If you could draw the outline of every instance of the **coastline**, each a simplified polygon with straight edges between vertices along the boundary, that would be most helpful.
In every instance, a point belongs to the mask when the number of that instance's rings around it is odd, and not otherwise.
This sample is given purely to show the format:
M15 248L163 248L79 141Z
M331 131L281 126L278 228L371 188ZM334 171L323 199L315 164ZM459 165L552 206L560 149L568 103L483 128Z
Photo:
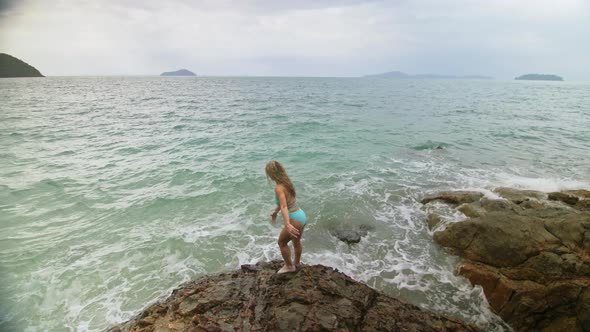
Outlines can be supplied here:
M474 285L481 285L492 309L516 330L559 331L581 332L590 330L590 190L573 190L546 193L538 191L496 187L495 192L500 198L489 198L478 192L459 191L453 192L443 192L425 198L421 201L427 207L438 204L449 205L466 216L463 220L448 223L439 213L431 212L428 216L428 226L433 231L434 241L449 249L451 253L462 258L458 268L459 274L465 276Z
M434 314L381 293L362 283L356 281L335 269L321 265L303 266L295 272L278 275L274 272L282 265L281 261L261 262L254 265L242 265L241 270L208 276L185 284L174 290L168 298L145 309L131 320L108 329L109 332L156 331L314 331L322 330L365 331L382 330L386 331L401 330L428 331L483 331L477 327L446 316Z
M483 193L474 191L457 191L443 192L421 199L427 210L440 205L450 205L466 217L461 221L451 221L432 211L426 220L436 243L449 249L450 253L462 257L456 271L475 285L481 286L492 310L516 330L533 330L554 331L566 329L573 332L584 331L590 327L590 207L590 190L576 190L546 193L538 191L496 187L497 198L487 198ZM202 331L267 330L290 330L311 331L320 329L369 330L408 328L438 331L479 331L478 327L447 316L432 313L384 294L333 269L322 265L305 266L295 272L282 275L274 274L282 262L274 261L242 266L240 270L206 276L176 288L168 298L145 309L131 320L110 328L108 332L151 331L155 329Z

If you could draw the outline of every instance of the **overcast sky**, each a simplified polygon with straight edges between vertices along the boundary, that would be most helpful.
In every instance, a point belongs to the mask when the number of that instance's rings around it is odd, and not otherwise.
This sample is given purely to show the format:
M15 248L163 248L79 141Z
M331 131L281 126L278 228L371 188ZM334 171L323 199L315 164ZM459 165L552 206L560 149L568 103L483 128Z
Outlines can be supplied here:
M590 0L401 0L397 1L245 0L101 0L0 0L0 52L9 53L33 65L46 75L156 75L163 71L186 68L202 75L356 76L395 70L411 73L480 74L509 79L521 74L534 72L559 74L570 80L590 80Z

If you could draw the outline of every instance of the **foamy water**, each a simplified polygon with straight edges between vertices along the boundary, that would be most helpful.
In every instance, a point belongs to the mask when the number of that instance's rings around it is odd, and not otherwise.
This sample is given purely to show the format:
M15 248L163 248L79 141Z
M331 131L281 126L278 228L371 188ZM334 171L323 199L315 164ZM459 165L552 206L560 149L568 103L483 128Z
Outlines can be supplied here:
M310 218L304 237L304 263L330 265L382 291L425 308L479 324L487 330L501 331L507 328L490 310L481 290L453 273L457 260L435 244L425 222L429 209L441 209L450 223L464 216L442 205L425 207L418 202L424 195L441 190L457 189L478 190L494 198L493 188L503 186L549 191L589 187L590 117L589 84L558 82L436 81L350 79L254 78L87 78L0 79L0 161L0 330L99 330L125 320L168 293L181 283L207 274L236 269L241 264L281 258L275 242L280 228L269 224L268 215L274 205L272 188L264 178L264 164L271 158L284 162L297 188L299 202ZM331 236L332 229L362 224L373 228L358 245L348 246Z

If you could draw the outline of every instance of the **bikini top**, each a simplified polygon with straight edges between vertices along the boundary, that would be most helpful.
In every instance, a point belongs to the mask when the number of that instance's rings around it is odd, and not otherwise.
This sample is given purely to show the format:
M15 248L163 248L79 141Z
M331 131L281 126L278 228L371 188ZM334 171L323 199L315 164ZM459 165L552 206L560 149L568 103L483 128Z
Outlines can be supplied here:
M299 208L299 206L296 200L296 198L292 204L288 206L288 210L291 211L292 209ZM275 201L277 205L281 205L280 204L279 200L275 193Z

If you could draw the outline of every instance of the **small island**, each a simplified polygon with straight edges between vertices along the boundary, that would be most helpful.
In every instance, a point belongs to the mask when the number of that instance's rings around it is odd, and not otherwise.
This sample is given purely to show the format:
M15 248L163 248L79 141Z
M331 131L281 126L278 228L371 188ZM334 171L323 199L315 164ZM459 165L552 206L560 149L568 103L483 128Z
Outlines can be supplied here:
M21 60L8 54L0 53L0 78L28 77L45 77L37 69Z
M516 77L515 80L536 80L555 81L563 81L563 78L557 75L547 74L527 74Z
M169 72L164 72L159 76L196 76L196 74L186 69L180 69L180 70Z

